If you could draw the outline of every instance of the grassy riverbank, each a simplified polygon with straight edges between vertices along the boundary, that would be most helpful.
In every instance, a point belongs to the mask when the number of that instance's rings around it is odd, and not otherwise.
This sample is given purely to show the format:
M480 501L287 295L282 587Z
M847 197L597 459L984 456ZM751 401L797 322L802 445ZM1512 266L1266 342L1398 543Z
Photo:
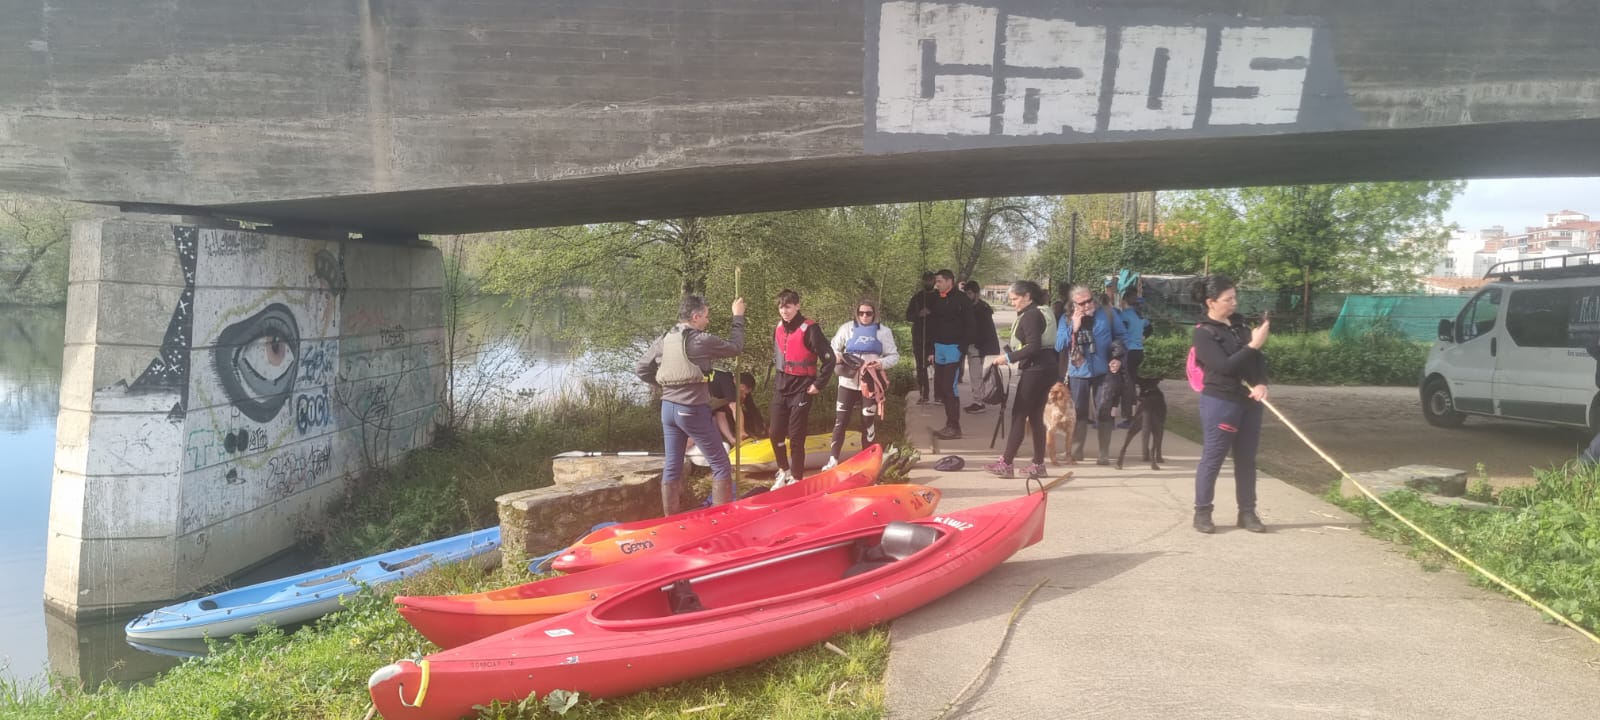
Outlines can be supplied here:
M524 562L513 559L494 571L458 566L438 569L396 585L366 591L348 603L348 609L290 633L273 630L214 644L212 654L191 661L142 686L85 688L68 679L51 679L47 687L0 682L0 717L19 719L145 720L366 718L371 705L365 682L372 671L393 661L437 650L395 613L389 600L396 594L442 594L480 591L530 581ZM396 466L359 480L336 513L308 533L330 563L495 524L496 495L551 484L550 456L565 450L659 450L661 439L657 406L632 399L621 389L600 385L529 409L523 416L495 421L465 432L443 435L438 446L414 452ZM843 655L819 646L733 671L607 702L581 701L564 714L570 718L694 718L698 720L761 717L824 718L878 718L883 714L882 676L888 659L887 632L876 629L833 639ZM556 717L543 698L519 706L489 708L484 715L491 718ZM903 419L884 433L903 434ZM899 373L896 382L909 384L909 373ZM897 397L891 417L902 417Z

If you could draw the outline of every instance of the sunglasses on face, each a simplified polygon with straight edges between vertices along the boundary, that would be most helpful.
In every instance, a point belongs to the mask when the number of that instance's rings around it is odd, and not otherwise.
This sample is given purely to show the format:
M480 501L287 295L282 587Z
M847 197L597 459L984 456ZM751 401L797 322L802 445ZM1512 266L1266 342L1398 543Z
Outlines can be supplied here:
M871 310L858 310L856 315L863 316L872 316L876 313Z

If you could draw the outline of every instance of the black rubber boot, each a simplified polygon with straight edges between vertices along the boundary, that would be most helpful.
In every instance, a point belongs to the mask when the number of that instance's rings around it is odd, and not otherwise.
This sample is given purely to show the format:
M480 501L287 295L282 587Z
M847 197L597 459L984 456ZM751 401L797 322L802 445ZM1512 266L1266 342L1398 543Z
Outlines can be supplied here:
M1241 510L1238 516L1238 526L1250 532L1257 533L1265 533L1267 529L1253 510Z
M1194 514L1193 528L1199 532L1206 534L1214 533L1215 527L1211 515L1211 510L1196 510Z

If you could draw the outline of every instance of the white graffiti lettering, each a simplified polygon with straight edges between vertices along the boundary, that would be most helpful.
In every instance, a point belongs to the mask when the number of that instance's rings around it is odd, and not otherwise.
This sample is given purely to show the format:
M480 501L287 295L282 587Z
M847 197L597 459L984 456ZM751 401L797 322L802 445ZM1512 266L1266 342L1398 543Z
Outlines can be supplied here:
M1036 17L1037 6L1027 14L1010 14L1002 7L898 1L881 3L878 14L875 102L869 106L877 133L952 136L1021 136L1198 130L1228 127L1293 125L1302 120L1317 28L1298 23L1197 20L1193 26L1140 23L1138 15L1096 15L1093 22L1057 17ZM1122 17L1126 22L1107 24L1107 17Z

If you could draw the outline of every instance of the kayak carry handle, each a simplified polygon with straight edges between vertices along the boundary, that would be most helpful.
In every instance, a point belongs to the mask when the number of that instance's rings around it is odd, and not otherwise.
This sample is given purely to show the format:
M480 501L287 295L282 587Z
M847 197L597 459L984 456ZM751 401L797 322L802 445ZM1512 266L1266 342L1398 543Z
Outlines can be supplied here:
M407 703L403 695L404 687L403 681L397 685L397 694L403 707L419 708L423 703L429 686L430 672L429 660L424 659L419 662L404 660L408 662L412 662L420 667L421 679L414 703Z

